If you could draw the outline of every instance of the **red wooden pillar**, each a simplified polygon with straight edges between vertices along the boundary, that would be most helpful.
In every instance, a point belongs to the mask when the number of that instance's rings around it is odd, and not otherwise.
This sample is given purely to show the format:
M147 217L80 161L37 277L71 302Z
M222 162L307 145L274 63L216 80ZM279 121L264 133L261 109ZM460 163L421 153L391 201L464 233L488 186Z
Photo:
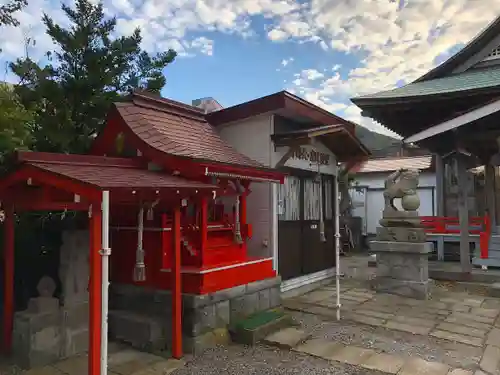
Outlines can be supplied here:
M14 212L12 208L5 209L4 230L4 295L3 328L3 350L5 354L10 354L12 346L12 335L14 311L14 255L15 219Z
M179 205L174 208L173 223L173 237L172 266L171 270L172 280L172 357L178 359L182 358L182 315L181 276L181 216L180 207Z
M90 269L89 292L89 342L88 375L100 375L101 370L100 366L101 354L101 341L102 289L102 260L100 252L101 248L102 220L102 214L100 209L94 208L92 211L92 215L89 221L89 231L90 239L89 244L90 250L89 263Z
M201 257L203 258L205 254L205 250L207 245L208 231L208 201L207 197L202 197L201 204L201 213L200 232L201 238L200 242L201 246L200 245Z

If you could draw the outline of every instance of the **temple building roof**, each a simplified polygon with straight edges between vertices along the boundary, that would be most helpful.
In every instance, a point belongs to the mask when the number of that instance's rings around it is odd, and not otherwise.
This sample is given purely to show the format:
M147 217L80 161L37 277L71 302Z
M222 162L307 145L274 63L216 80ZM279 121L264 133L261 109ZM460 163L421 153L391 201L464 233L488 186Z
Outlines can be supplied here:
M213 127L206 121L204 111L194 107L170 100L141 93L135 93L130 102L115 103L116 108L125 122L138 137L150 146L167 154L201 160L261 168L263 165L240 153L221 138Z

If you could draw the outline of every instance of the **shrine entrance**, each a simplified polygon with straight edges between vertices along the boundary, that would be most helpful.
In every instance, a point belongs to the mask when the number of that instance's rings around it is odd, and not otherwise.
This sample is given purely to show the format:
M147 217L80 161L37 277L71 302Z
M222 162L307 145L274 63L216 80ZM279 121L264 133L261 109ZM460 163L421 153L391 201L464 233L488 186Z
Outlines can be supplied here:
M281 202L278 214L278 234L279 252L278 257L279 263L278 268L283 280L288 280L335 268L334 226L333 187L334 176L321 174L321 180L316 173L294 169L287 171L291 174L286 177L284 184L279 186L279 197L277 201ZM325 239L321 239L320 228L320 216L323 216Z

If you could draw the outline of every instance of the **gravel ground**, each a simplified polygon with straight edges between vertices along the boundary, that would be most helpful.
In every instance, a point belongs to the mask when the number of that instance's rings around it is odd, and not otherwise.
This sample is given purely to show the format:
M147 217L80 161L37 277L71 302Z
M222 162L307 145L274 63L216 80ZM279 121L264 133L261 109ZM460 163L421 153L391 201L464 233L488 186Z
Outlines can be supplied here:
M430 337L376 327L367 326L356 323L352 323L344 320L340 322L324 320L315 315L296 312L291 313L296 320L300 322L307 332L311 332L314 338L324 338L346 344L369 348L388 353L417 357L430 361L435 361L445 363L451 366L472 369L477 368L483 349L444 340L438 340Z
M206 351L204 354L189 361L185 367L174 372L173 375L186 375L190 374L203 375L270 375L289 374L306 375L310 374L327 375L385 375L381 372L362 369L358 367L340 364L305 355L291 351L262 346L250 347L232 345L225 347L220 347Z

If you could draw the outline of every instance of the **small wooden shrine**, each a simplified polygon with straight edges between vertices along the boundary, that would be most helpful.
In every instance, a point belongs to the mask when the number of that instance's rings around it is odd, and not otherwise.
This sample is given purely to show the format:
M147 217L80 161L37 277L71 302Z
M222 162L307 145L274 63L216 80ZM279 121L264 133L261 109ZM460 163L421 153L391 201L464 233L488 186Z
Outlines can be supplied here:
M89 375L105 374L109 315L109 336L146 350L171 349L174 357L181 357L183 348L193 352L215 329L226 328L232 321L260 310L266 310L279 304L279 279L274 271L272 258L252 258L247 255L247 239L252 236L252 226L247 221L247 197L254 182L283 183L284 174L263 166L238 152L221 139L200 109L144 93L135 93L126 101L113 104L105 128L95 141L90 155L69 155L23 152L17 154L17 169L0 181L0 197L5 214L4 230L5 234L3 345L5 352L28 349L12 348L13 335L22 337L13 304L14 288L13 278L15 213L30 210L71 210L88 212L89 220L87 239L89 251L87 278L76 283L88 283L88 307L88 323L85 348L56 341L49 352L30 347L37 341L30 336L26 345L49 362L62 354L60 347L66 348L66 356L89 350ZM59 308L49 311L54 317L50 328L56 331L67 328L72 307L66 299ZM27 336L37 334L32 328ZM67 340L67 331L60 340Z

